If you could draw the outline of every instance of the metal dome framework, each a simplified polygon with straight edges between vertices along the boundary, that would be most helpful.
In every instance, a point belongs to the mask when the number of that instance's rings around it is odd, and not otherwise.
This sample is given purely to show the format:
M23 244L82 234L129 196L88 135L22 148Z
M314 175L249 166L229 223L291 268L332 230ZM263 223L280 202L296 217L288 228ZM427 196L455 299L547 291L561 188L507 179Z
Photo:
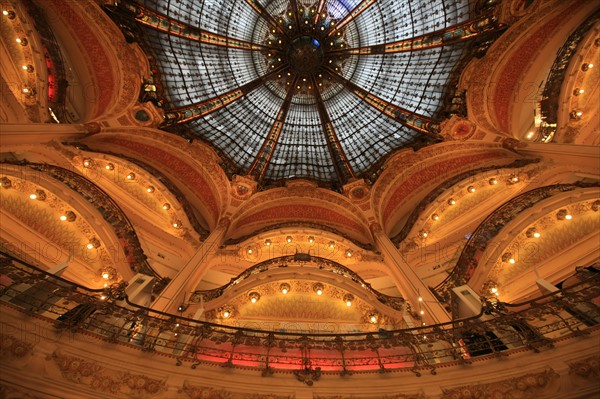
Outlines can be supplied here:
M157 64L165 102L165 118L163 127L210 143L233 164L236 173L250 176L262 185L291 178L306 178L336 186L365 175L381 159L392 151L415 144L439 141L440 112L453 75L467 56L474 38L503 28L490 16L478 16L467 0L447 2L380 0L237 0L233 1L213 0L122 0L117 2L120 10L136 21L141 43Z

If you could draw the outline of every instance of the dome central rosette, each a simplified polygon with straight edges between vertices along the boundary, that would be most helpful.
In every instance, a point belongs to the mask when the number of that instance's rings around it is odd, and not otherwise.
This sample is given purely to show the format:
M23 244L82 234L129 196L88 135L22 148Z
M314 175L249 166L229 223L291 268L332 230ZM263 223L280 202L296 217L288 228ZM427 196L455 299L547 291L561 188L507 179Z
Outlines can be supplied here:
M324 7L317 15L317 7L296 7L290 6L285 12L273 18L277 25L272 27L264 40L263 44L270 48L262 53L269 70L279 70L276 81L285 89L294 83L294 91L298 94L314 95L313 85L321 92L332 84L330 72L340 73L344 67L345 61L349 58L347 54L339 51L348 47L345 36L345 27L337 29L335 24L339 21L332 18Z

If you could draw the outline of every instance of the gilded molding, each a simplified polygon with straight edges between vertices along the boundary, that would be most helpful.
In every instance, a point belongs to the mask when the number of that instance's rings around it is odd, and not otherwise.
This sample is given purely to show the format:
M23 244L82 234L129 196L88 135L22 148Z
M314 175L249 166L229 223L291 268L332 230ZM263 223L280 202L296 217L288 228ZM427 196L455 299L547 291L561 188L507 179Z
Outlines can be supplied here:
M541 372L527 374L522 376L493 382L488 384L466 385L450 389L446 389L442 388L443 393L439 399L501 399L508 398L531 399L538 399L544 397L544 392L549 386L551 382L560 376L552 369L550 368Z
M114 371L109 367L105 367L99 363L74 356L63 355L55 351L50 357L56 364L60 370L63 377L67 380L74 383L85 385L94 390L114 394L120 394L138 398L149 398L157 395L167 390L166 380L155 379L144 375L120 371Z
M179 393L184 393L191 399L294 399L295 395L258 394L244 393L235 393L221 389L217 389L208 387L194 386L185 381L183 386L179 391Z

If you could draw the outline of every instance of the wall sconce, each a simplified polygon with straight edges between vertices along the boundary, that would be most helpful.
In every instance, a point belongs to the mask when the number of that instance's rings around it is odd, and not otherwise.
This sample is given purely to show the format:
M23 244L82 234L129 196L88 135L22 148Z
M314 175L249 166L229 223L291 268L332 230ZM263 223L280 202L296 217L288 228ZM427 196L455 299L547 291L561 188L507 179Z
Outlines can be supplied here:
M585 72L594 67L594 64L590 63L583 63L581 67L581 70Z
M519 176L514 174L509 177L509 183L514 184L518 182L519 182Z
M61 215L59 219L62 221L74 222L76 219L76 215L75 213L71 211L68 211L64 213L66 214Z
M169 210L171 207L169 203L164 203L166 204L163 204L162 208L165 210Z
M319 283L315 283L313 286L313 290L316 294L320 296L323 294L324 288L323 284Z
M282 294L286 295L291 289L290 285L287 283L282 283L280 286L280 290L282 293Z
M12 187L12 181L7 177L5 176L0 179L0 187L7 188L7 189Z
M251 303L256 303L260 298L260 294L256 292L250 292L249 294L249 298Z
M39 189L29 196L31 198L29 199L43 201L47 198L46 194L43 190Z
M351 294L348 293L344 295L343 300L346 304L346 306L351 307L352 305L353 299L354 301L354 296Z
M516 261L513 256L512 253L508 252L502 255L502 260L503 262L507 262L511 264L515 264Z
M136 176L135 177L135 173L131 172L126 176L127 180L134 180Z
M450 198L447 203L450 205L454 205L456 204L456 200L452 198Z
M92 237L89 242L86 246L89 249L99 248L101 245L100 241L95 237Z
M535 227L530 227L526 232L526 236L529 238L539 238L541 235L537 230Z
M498 183L496 178L492 178L490 179L489 180L489 184L492 185L496 185Z
M10 20L14 20L16 17L16 15L14 11L10 10L4 10L3 13L3 15L7 17Z
M287 236L286 239L287 243L291 243L293 242L293 238L291 236Z
M93 166L93 163L92 159L86 158L85 160L84 158L83 165L85 168L89 168Z
M114 170L114 164L110 163L108 163L105 167L105 169L110 171Z
M474 193L476 190L477 189L473 186L469 186L467 189L468 192L470 193Z
M570 220L572 219L572 215L568 213L568 212L566 209L562 209L557 212L556 216L558 220Z
M377 313L373 312L371 312L368 316L369 322L373 324L377 323L378 319Z

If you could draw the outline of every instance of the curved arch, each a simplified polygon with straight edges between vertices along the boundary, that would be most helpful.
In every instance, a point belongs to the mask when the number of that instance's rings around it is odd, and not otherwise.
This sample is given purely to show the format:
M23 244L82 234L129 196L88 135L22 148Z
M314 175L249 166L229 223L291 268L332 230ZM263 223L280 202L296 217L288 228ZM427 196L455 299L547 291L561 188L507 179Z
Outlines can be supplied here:
M230 235L226 238L236 238L250 234L251 232L272 227L284 223L312 223L318 225L324 224L347 235L352 239L365 244L372 243L367 220L362 210L355 205L347 198L333 192L318 188L308 182L302 181L288 182L287 187L272 190L255 194L238 208L232 217L232 223L230 231L236 231L236 237Z
M479 143L445 142L427 147L417 152L407 151L400 152L386 163L386 169L374 186L372 192L372 207L376 217L386 233L390 234L393 227L399 225L408 215L407 209L417 204L427 193L427 189L431 190L452 176L467 172L471 170L489 165L500 165L504 162L509 163L516 160L515 154L493 143Z
M81 141L94 151L107 152L124 155L148 164L163 173L189 198L190 204L200 211L201 215L208 223L209 230L214 229L218 221L223 214L230 200L230 184L222 169L218 166L219 158L208 146L197 142L190 143L179 137L152 128L137 129L120 128L108 129Z

